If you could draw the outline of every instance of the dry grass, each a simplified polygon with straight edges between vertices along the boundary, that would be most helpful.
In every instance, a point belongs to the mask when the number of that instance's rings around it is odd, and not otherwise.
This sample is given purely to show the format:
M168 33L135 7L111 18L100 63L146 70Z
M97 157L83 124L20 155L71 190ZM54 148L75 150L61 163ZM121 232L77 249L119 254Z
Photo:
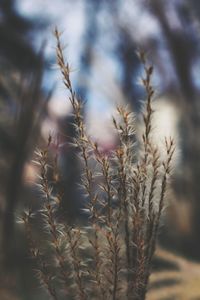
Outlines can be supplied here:
M60 205L60 194L55 192L47 172L55 168L54 160L49 160L52 138L50 137L46 148L36 152L36 163L40 166L39 187L41 194L41 208L38 212L27 211L21 219L25 226L30 245L30 253L34 259L40 282L48 292L52 299L77 299L81 300L90 299L129 299L140 300L145 299L151 268L152 259L155 249L160 220L165 203L165 199L169 177L171 172L172 157L174 152L174 143L172 139L165 141L166 156L164 162L160 157L158 149L152 142L152 104L154 93L151 81L153 72L153 67L147 63L144 53L140 53L140 59L143 64L145 76L142 80L146 93L147 98L144 108L143 117L145 128L140 146L135 130L135 122L133 113L126 107L117 107L118 117L113 118L113 124L119 139L119 143L116 149L109 154L104 154L99 147L86 132L82 112L83 103L77 96L73 89L70 77L70 66L65 61L60 40L60 35L56 28L55 33L57 44L57 59L63 78L64 84L69 93L69 100L73 108L75 135L73 142L74 147L78 150L83 166L81 181L81 188L87 203L83 211L88 219L87 226L83 226L61 222L59 217ZM32 235L32 225L35 214L42 220L43 228L49 249L44 248ZM95 163L96 169L92 168Z

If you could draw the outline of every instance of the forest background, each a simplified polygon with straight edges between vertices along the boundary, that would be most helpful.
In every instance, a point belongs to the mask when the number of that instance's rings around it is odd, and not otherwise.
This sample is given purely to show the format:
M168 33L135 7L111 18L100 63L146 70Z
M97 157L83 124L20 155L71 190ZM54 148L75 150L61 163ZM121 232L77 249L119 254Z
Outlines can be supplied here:
M116 104L130 104L137 116L141 110L141 100L145 97L143 88L138 83L143 69L136 53L139 48L145 50L155 70L153 83L156 90L155 137L173 135L176 141L177 153L170 195L160 231L159 242L166 251L167 260L174 259L173 252L178 256L177 261L183 256L190 266L190 260L200 262L200 187L199 183L200 173L200 106L199 102L200 84L199 76L200 66L200 2L193 0L147 1L143 0L111 1L86 0L68 1L60 0L55 4L48 0L43 1L13 0L0 0L0 6L0 142L0 185L1 275L2 279L0 286L1 299L40 299L40 292L31 272L31 267L27 262L27 251L23 230L15 223L22 209L31 203L37 204L38 192L35 185L37 171L32 162L35 149L45 144L49 133L58 134L62 145L60 152L62 162L60 166L65 186L64 198L73 200L64 202L70 218L78 217L81 198L80 192L77 188L80 172L76 156L67 143L66 136L72 136L70 109L58 70L56 69L55 40L52 33L56 25L63 32L62 39L66 44L66 53L73 71L72 78L78 94L86 102L84 114L89 133L94 136L102 146L105 152L114 149L116 142L109 121ZM165 278L164 288L175 278ZM174 289L174 282L169 288ZM200 295L199 289L196 296Z

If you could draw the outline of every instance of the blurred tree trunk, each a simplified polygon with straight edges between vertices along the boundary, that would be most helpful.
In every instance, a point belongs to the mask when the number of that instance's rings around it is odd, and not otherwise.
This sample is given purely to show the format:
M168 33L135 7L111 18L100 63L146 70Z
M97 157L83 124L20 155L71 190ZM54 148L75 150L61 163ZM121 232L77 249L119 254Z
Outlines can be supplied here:
M152 0L151 5L154 14L158 20L167 43L172 59L179 82L179 88L177 91L179 95L179 100L176 99L178 106L181 111L181 118L179 130L181 135L182 165L181 164L182 174L174 181L174 187L177 193L177 198L183 198L190 202L193 210L192 231L190 237L180 236L180 248L185 250L190 255L200 258L200 243L199 239L200 225L200 220L199 216L200 212L200 187L199 183L200 173L200 143L198 137L200 133L200 116L199 93L197 90L192 77L192 67L198 56L199 41L194 39L195 35L197 40L197 33L186 29L193 27L191 26L192 20L190 14L189 5L184 4L180 7L176 7L177 11L176 12L182 27L178 29L174 29L170 22L170 17L167 18L167 10L164 1Z
M1 39L0 52L1 75L0 82L0 102L2 109L0 128L1 152L2 158L7 164L0 174L2 178L5 177L4 184L4 195L5 203L1 204L3 208L2 228L2 241L3 251L9 263L13 253L15 240L14 232L15 212L19 201L22 196L23 199L23 173L25 164L30 157L38 137L39 137L38 124L35 124L35 118L38 117L38 109L41 109L41 104L44 99L43 93L41 89L41 84L44 65L41 54L36 54L28 38L28 34L33 28L33 24L18 14L15 9L15 0L2 0L0 3L1 16L0 29L0 41ZM4 109L7 113L3 114Z

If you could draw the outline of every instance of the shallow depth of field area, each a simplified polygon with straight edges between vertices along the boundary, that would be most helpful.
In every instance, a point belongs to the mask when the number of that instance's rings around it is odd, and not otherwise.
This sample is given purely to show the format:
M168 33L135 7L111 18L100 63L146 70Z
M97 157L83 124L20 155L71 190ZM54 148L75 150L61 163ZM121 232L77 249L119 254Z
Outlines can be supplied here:
M44 300L85 299L182 300L200 299L200 201L199 179L200 175L200 107L199 103L200 85L199 77L200 65L200 5L197 1L175 0L166 1L154 0L97 1L93 0L63 1L52 2L48 0L2 0L0 4L0 190L0 300Z

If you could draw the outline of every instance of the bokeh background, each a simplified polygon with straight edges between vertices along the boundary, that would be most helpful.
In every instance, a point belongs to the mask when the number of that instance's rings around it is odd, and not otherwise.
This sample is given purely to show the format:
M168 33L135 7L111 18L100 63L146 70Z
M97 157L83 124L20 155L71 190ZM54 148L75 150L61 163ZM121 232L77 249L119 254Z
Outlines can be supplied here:
M154 131L156 141L165 136L171 135L175 137L177 148L171 191L160 234L160 243L167 249L192 260L200 261L200 84L200 2L196 0L71 0L0 0L0 228L1 232L0 247L0 300L22 299L27 300L46 299L42 291L38 286L31 272L23 230L17 224L16 220L22 210L30 204L34 206L38 204L38 192L35 186L37 171L32 162L35 149L45 144L50 131L54 136L58 135L61 142L60 153L60 169L63 175L63 185L64 189L63 204L69 218L79 217L79 208L81 204L81 195L77 188L80 172L76 156L68 143L68 137L73 135L71 123L71 110L59 71L56 66L55 41L53 34L55 26L63 33L61 38L65 47L65 53L72 69L72 81L79 96L85 101L84 114L88 132L100 143L105 152L113 149L116 143L110 120L116 105L129 103L135 112L139 123L141 109L145 94L138 80L142 75L142 68L136 53L138 49L144 49L155 69L153 81L156 90Z

